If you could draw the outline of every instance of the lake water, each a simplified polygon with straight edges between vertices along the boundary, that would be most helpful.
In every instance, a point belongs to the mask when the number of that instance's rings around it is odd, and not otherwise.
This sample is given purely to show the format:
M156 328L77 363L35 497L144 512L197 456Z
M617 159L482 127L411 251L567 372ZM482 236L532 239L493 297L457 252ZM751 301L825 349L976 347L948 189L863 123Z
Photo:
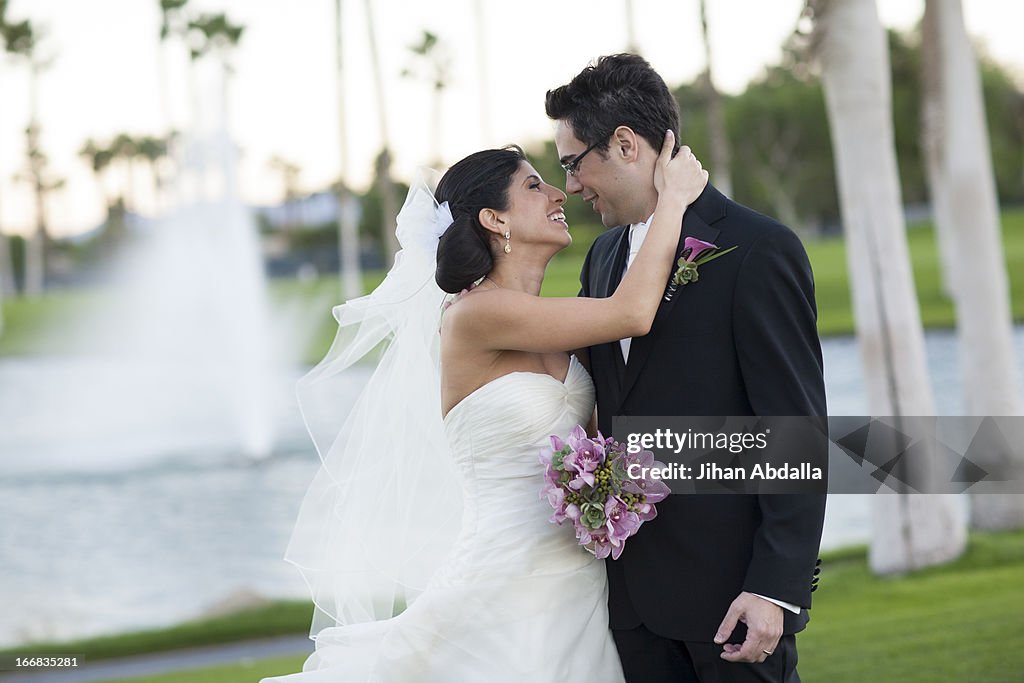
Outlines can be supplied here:
M244 591L274 597L307 598L308 593L297 572L281 559L303 494L319 464L295 408L292 387L300 372L280 377L274 416L278 442L270 459L252 460L234 450L233 437L220 428L218 398L197 394L193 408L168 425L143 403L124 417L115 439L104 433L99 420L82 418L76 388L104 381L107 368L101 363L63 358L0 358L0 625L0 645L36 639L61 639L169 624L200 615L230 596ZM829 414L863 415L868 413L856 340L841 338L823 340ZM939 414L959 414L962 410L955 333L933 331L927 335L928 360ZM826 549L869 540L869 497L847 495L829 499L822 547ZM1024 328L1015 329L1017 357L1024 360ZM68 388L58 398L41 389L56 383ZM354 400L364 376L353 384L349 400ZM159 387L160 376L146 378Z

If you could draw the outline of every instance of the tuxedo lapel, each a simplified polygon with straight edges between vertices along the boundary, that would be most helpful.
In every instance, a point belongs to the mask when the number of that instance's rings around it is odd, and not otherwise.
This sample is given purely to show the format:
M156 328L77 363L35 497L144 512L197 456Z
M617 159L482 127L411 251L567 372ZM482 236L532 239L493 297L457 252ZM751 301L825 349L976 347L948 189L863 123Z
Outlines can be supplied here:
M623 226L613 249L608 250L605 254L601 264L600 271L602 275L602 279L596 292L596 298L606 298L612 295L620 283L622 277L629 245L629 226Z
M620 283L624 270L629 244L629 227L625 226L615 243L613 248L608 250L602 262L602 281L598 290L598 296L606 298L612 295ZM625 368L625 361L622 355L621 346L617 341L608 344L608 351L614 367L616 383L620 388Z
M713 244L721 232L717 229L712 227L701 217L696 204L684 214L682 230L678 242L672 269L666 289L652 325L652 331L662 323L682 296L681 285L672 291L671 282L678 260L682 254L686 237L693 237ZM622 382L618 405L615 406L612 414L617 414L628 395L647 360L655 335L650 333L642 337L633 338L630 346L629 359L625 366L625 371ZM709 186L708 190L714 190Z

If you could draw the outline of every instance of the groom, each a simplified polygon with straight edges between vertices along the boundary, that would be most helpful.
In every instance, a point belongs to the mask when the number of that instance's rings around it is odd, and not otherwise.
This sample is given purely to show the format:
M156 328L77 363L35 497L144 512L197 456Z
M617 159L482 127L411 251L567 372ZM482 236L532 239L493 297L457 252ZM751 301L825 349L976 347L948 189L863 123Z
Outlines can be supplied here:
M673 495L658 504L658 520L644 526L618 561L608 561L610 623L628 682L642 683L693 681L772 681L798 683L795 634L804 628L819 570L817 558L826 497L807 495ZM676 256L680 255L687 236L735 250L699 268L699 280L677 288L668 301L663 301L649 335L591 347L588 354L597 392L599 428L609 435L614 415L762 415L769 416L826 415L826 407L811 268L799 239L784 225L733 202L710 185L686 211ZM623 54L601 57L566 85L546 93L546 114L556 122L555 144L566 174L566 191L592 204L607 229L592 245L581 271L581 296L607 297L614 291L644 238L657 199L652 172L666 129L679 131L679 108L661 77L640 56Z

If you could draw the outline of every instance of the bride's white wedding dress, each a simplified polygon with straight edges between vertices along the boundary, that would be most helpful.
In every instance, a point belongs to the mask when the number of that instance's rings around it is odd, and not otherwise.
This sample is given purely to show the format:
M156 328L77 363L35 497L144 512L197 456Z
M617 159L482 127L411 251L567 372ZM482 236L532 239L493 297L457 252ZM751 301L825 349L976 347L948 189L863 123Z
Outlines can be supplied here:
M577 545L571 530L548 522L551 510L540 496L543 469L537 454L550 445L549 435L566 435L577 424L586 424L594 408L594 388L586 371L573 356L564 382L546 374L516 372L499 377L473 392L451 410L444 420L445 431L462 481L464 504L461 532L452 552L417 600L399 616L380 621L328 628L319 633L316 652L307 660L302 673L265 679L263 683L445 682L620 682L623 678L615 646L608 629L606 576L603 564Z

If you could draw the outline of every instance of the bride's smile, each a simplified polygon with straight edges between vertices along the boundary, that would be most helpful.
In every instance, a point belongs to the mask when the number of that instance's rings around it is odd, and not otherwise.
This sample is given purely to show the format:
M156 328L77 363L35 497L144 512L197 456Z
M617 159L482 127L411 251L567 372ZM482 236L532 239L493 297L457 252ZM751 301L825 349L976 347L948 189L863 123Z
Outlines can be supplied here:
M563 206L566 199L566 194L559 189L543 181L538 172L527 162L522 162L511 184L509 194L509 207L505 215L506 225L512 234L513 247L539 245L554 245L559 250L568 246L572 241L568 228Z

